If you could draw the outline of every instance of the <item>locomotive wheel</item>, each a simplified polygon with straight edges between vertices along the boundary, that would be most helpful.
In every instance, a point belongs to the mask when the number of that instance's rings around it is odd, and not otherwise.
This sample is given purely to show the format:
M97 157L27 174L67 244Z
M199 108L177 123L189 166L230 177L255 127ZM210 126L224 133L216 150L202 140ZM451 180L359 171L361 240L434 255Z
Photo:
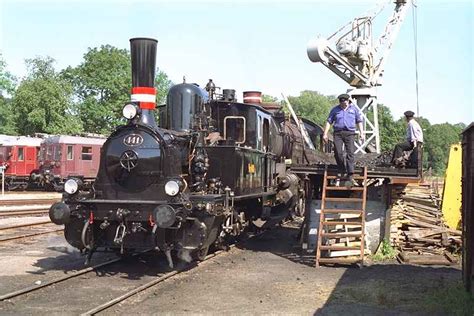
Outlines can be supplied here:
M207 255L209 251L210 246L206 246L202 248L201 248L195 252L195 256L197 260L202 261L204 260Z

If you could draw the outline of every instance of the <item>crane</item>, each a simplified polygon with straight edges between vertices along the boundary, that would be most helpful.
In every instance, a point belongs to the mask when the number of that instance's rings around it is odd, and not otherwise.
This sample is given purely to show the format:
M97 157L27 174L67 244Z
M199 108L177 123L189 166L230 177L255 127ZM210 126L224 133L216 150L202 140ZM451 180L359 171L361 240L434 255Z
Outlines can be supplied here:
M383 33L374 44L372 30L373 20L383 9L385 5L366 16L358 17L327 38L318 37L309 41L307 48L307 54L311 62L320 62L352 87L347 91L361 112L364 119L364 127L365 141L361 143L356 143L356 153L374 152L374 146L376 152L380 154L380 141L377 104L377 87L382 85L382 79L385 63L400 29L402 23L407 13L409 5L413 0L394 0L395 7L386 25ZM373 112L373 118L369 119L369 112Z

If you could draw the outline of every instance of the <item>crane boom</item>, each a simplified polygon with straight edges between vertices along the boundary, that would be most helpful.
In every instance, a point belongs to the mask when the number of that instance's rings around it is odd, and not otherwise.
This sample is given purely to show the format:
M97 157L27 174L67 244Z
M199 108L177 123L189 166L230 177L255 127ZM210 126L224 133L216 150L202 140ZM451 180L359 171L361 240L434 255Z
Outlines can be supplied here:
M380 154L380 141L377 112L377 94L376 87L380 86L386 60L392 48L408 9L408 5L412 0L395 0L395 7L376 46L373 45L372 30L372 24L374 19L380 12L374 14L356 18L350 23L341 28L327 39L318 37L309 41L307 51L309 59L313 62L319 62L328 68L352 87L348 92L361 112L364 119L364 132L366 141L361 144L356 143L356 152L374 151L374 142L376 152ZM368 112L373 112L373 119L369 120ZM344 34L332 41L340 33Z

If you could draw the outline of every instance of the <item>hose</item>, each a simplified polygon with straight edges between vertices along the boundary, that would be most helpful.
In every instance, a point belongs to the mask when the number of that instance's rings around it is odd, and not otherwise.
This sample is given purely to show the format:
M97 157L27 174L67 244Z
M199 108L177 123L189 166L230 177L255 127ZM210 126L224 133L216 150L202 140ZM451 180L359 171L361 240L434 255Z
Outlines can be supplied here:
M87 230L90 224L88 219L86 221L81 234L81 240L86 249L91 250L91 246L86 243L86 238Z

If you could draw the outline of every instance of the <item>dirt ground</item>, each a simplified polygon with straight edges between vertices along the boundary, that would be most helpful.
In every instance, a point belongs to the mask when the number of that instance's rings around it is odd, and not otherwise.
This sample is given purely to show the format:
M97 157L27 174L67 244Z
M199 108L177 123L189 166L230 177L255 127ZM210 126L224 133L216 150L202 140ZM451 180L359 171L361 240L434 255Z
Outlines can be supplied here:
M440 315L451 314L445 308L427 303L438 289L447 288L461 281L460 267L428 267L401 265L395 263L371 265L361 269L357 267L328 267L314 268L314 256L300 256L296 242L297 228L290 226L276 228L202 264L197 267L157 285L104 312L104 314L243 314L354 315ZM31 240L0 245L0 295L42 281L49 280L82 267L83 259L77 251L68 246L60 234L51 234ZM108 287L117 290L114 284L124 285L148 281L156 271L149 266L141 271L134 271L132 278L130 273L122 273L116 284L112 276L121 271L103 274L100 292ZM56 305L50 309L43 302L40 310L34 310L31 301L22 307L21 303L0 304L0 314L59 314ZM78 299L64 294L61 300L63 314L78 314L78 308L68 308L68 300L71 304ZM59 286L51 291L50 297L41 299L57 302ZM98 254L93 259L94 264L114 255L108 254ZM89 300L95 296L92 288L91 291Z

